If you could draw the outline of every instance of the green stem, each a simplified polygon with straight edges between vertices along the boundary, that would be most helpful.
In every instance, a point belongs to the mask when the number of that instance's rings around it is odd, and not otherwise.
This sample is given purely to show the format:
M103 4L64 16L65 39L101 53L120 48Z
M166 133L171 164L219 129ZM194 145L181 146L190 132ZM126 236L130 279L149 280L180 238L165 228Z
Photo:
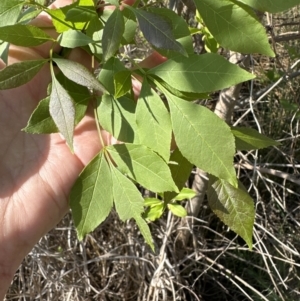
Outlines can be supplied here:
M97 112L97 108L98 104L97 103L97 99L95 99L96 105L94 107L94 114L97 130L100 142L104 149L106 145L105 145L101 132L99 118Z

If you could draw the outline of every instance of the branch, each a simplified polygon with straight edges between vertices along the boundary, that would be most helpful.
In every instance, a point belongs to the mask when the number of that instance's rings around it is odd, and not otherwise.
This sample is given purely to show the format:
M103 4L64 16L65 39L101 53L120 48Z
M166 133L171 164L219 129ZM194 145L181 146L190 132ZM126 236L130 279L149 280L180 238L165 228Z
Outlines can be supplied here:
M300 185L300 175L293 175L288 173L273 169L261 167L259 166L255 166L247 162L240 162L238 165L239 167L250 170L255 170L260 172L261 173L269 174L287 180L296 184Z
M300 32L298 31L294 32L289 32L283 33L279 35L273 37L269 37L269 41L273 41L278 42L287 41L296 40L300 38Z

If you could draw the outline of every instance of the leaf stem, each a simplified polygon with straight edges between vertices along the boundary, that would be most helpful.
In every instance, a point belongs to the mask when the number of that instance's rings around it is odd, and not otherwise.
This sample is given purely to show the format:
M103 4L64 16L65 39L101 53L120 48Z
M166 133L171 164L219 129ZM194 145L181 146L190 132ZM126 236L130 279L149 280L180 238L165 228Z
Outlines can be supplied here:
M94 114L97 130L100 142L103 148L106 146L103 139L101 132L100 124L99 119L97 112L98 101L96 97L95 99L94 106Z

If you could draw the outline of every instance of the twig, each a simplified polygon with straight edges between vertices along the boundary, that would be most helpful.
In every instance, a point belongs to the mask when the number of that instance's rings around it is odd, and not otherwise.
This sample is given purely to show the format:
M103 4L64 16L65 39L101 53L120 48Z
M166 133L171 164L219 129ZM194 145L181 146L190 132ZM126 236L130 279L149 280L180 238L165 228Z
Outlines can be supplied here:
M247 162L241 162L237 165L240 167L252 170L256 170L262 173L270 174L271 175L285 179L296 184L300 185L300 179L298 175L293 175L288 173L273 169L261 167L259 166L255 166Z

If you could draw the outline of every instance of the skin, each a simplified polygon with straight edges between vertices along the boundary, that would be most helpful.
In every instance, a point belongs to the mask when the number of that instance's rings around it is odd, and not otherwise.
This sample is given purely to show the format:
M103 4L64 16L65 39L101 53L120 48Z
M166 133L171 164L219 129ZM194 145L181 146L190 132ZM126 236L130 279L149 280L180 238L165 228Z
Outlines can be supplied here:
M45 97L47 85L50 81L50 75L49 66L45 66L34 79L27 84L15 89L0 91L0 224L0 300L4 299L5 294L11 282L15 272L25 256L29 253L38 240L56 225L69 210L68 197L70 190L78 175L84 167L102 147L97 131L93 115L87 115L76 128L74 138L74 154L71 153L65 142L59 134L45 135L32 135L24 133L20 130L25 127L32 112L39 100ZM11 46L9 53L9 65L23 60L45 58L49 56L50 44L45 44L35 48L26 48ZM83 51L76 49L70 54L69 58L90 67L91 58ZM140 65L150 68L165 60L155 52ZM41 15L32 23L41 27L51 27L51 21L47 15ZM72 0L57 0L51 7L60 7L70 4ZM116 141L103 130L102 135L106 145ZM55 32L48 28L46 32L55 36ZM139 85L135 83L134 88L137 94ZM0 69L5 68L4 64L0 60ZM59 46L54 49L59 52Z

